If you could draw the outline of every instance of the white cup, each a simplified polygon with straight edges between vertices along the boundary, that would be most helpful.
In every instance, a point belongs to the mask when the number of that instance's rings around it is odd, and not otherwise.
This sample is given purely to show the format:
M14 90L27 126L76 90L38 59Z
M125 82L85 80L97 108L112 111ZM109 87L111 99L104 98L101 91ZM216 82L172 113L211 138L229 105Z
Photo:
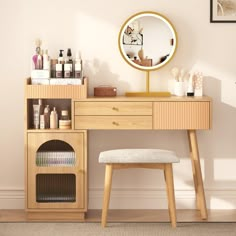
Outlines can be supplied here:
M174 90L174 94L177 96L184 96L185 94L185 83L184 82L176 81L175 80Z

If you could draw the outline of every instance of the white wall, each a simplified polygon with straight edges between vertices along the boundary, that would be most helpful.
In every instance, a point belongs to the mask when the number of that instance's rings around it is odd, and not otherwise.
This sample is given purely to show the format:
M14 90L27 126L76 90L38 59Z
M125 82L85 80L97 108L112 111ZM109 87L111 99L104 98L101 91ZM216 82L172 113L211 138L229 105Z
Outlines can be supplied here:
M230 94L235 94L234 81L236 72L235 57L236 24L209 24L209 1L203 0L191 0L171 1L162 0L136 1L130 0L110 1L106 0L94 1L90 0L46 1L25 0L19 1L8 0L0 2L0 28L1 32L0 41L1 50L0 63L1 67L0 106L1 110L0 123L0 145L1 149L0 162L0 208L24 208L24 133L23 129L24 85L25 78L30 75L30 59L34 50L34 39L40 36L52 57L57 56L58 50L71 47L73 51L80 49L83 57L85 73L89 76L89 90L91 95L94 86L111 84L117 86L120 96L126 91L142 90L145 85L144 74L128 65L122 58L118 49L118 34L121 26L128 17L136 12L147 10L157 11L168 17L174 25L178 33L179 42L177 52L174 58L166 67L151 73L151 90L167 89L167 81L171 78L170 69L174 66L179 66L188 69L195 68L205 73L204 84L204 93L213 98L213 127L211 131L198 131L199 144L208 208L217 209L217 208L228 209L236 208L236 107L236 97ZM101 208L101 201L104 173L104 167L97 163L98 153L104 149L127 147L154 147L171 149L177 152L182 162L174 167L177 208L194 208L194 196L190 161L188 157L188 145L185 131L91 131L89 135L89 208ZM127 170L115 173L111 203L112 208L166 208L163 177L159 172L143 170Z

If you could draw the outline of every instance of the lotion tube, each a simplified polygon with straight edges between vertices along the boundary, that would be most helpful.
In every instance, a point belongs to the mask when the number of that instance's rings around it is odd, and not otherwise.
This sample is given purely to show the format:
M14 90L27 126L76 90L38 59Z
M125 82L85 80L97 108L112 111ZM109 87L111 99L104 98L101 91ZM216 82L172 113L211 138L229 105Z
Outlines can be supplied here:
M35 129L39 129L40 125L40 117L42 109L42 101L40 98L38 101L38 104L33 104L33 124Z

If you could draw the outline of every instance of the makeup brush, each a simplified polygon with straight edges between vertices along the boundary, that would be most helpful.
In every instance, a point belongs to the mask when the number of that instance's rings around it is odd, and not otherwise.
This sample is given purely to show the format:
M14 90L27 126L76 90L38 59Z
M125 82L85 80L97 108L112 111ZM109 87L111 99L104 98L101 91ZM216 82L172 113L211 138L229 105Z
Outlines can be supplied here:
M186 70L182 69L180 71L179 81L183 82L184 81L185 71Z
M178 80L179 82L179 69L176 67L175 67L171 69L171 73L177 82Z

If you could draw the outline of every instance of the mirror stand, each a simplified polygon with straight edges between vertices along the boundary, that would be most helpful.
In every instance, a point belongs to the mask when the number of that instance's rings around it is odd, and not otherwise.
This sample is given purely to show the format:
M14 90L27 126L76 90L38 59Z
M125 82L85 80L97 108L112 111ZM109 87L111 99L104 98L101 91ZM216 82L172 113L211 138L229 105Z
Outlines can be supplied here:
M154 92L150 92L150 76L149 71L146 71L146 91L144 92L127 92L126 91L125 96L130 97L170 97L171 95L171 93L167 91Z

